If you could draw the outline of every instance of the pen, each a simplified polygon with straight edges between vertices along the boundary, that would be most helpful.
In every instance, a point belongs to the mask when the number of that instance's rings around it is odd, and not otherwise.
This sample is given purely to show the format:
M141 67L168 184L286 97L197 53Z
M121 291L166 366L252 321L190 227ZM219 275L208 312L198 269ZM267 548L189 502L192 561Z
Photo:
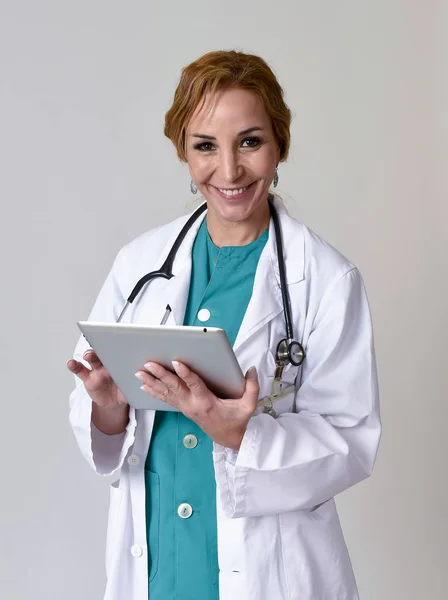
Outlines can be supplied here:
M172 310L169 304L167 304L165 313L160 324L161 325L165 325L167 321Z

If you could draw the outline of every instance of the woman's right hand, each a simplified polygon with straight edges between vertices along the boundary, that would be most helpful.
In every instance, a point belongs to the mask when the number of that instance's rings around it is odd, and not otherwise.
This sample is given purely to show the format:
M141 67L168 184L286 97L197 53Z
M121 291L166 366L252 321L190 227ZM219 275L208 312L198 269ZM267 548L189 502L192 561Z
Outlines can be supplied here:
M80 362L72 359L67 362L67 367L71 372L79 377L83 382L86 390L92 401L92 410L91 417L94 424L99 430L108 435L114 435L123 433L126 429L129 419L129 404L94 351L91 348L84 353L83 358L91 365L91 371Z
M127 401L94 351L91 348L84 353L83 357L91 367L91 371L79 361L72 359L67 362L67 369L81 379L87 392L92 400L98 407L105 408L113 408L127 404Z

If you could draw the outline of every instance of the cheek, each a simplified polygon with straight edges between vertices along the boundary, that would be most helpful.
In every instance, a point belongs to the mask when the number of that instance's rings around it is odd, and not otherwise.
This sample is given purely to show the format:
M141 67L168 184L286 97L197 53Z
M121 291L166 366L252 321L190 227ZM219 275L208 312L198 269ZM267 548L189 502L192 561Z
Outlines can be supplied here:
M259 151L248 155L248 167L250 165L251 170L261 179L269 179L273 176L277 162L275 149L267 145Z
M251 165L252 170L260 179L270 181L272 178L275 170L276 162L270 157L263 157L263 159L255 162Z
M195 156L189 158L188 162L188 166L193 180L198 184L199 184L207 179L211 173L213 169L210 161L205 158L207 157Z

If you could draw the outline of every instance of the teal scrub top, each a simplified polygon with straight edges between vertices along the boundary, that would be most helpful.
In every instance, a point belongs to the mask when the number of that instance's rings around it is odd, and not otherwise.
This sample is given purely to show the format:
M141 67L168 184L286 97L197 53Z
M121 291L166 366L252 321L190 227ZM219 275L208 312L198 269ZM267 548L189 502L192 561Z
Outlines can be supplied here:
M216 507L216 487L212 454L213 442L196 424L181 413L157 411L149 450L145 466L147 540L148 546L149 596L151 600L219 600ZM210 238L204 218L192 248L192 272L184 325L222 327L225 331L233 346L252 293L255 273L260 255L268 238L268 229L255 241L247 245L217 247Z

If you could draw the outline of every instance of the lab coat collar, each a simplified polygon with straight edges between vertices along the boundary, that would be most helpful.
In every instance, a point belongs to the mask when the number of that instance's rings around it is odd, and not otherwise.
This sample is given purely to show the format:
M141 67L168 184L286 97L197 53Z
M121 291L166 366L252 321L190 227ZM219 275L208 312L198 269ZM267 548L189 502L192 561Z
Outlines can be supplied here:
M283 249L286 271L286 277L288 285L301 281L304 277L304 238L301 223L290 217L283 202L278 198L274 196L274 204L278 212L283 242ZM176 256L173 267L174 276L180 275L191 260L192 247L201 224L208 211L204 211L193 224L180 247ZM278 264L275 229L271 218L269 228L269 239L262 253L261 258L270 260L272 268L279 285L280 277ZM178 230L168 242L163 254L168 254L179 232ZM191 215L187 215L182 223L183 226Z

